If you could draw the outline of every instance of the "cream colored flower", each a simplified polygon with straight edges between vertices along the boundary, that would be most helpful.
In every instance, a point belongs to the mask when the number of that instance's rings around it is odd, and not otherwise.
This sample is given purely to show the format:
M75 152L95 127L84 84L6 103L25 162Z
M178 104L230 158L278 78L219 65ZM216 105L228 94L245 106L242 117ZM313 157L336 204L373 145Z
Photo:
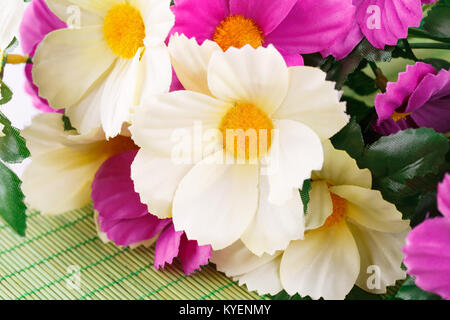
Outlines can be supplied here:
M227 249L214 253L211 261L217 264L217 268L261 294L269 293L273 294L284 289L291 295L309 296L315 299L344 299L355 284L366 291L374 293L385 293L387 286L394 285L397 280L404 279L406 273L401 269L402 249L406 236L410 230L409 221L402 220L402 216L393 205L383 200L380 191L371 190L371 173L366 169L362 170L358 168L356 163L346 152L335 150L328 141L324 143L325 159L323 169L312 174L312 185L306 218L306 230L304 240L292 241L284 252L261 259L253 255L239 243Z
M2 0L0 4L0 56L1 58L1 53L8 45L13 39L16 34L17 34L22 16L24 11L25 5L23 0Z
M311 171L322 168L323 156L321 141L338 132L348 121L345 111L345 104L339 102L339 93L334 90L334 84L325 80L325 73L318 69L307 67L287 67L281 54L272 47L255 49L250 46L239 49L232 48L224 52L213 42L205 41L201 47L192 39L181 36L173 36L169 45L173 66L185 90L155 96L143 102L134 116L131 130L134 140L141 148L132 166L132 177L143 202L149 206L149 211L161 218L172 217L177 230L184 230L189 238L197 240L200 245L211 244L214 249L222 249L241 239L254 254L261 255L285 248L291 240L303 238L304 216L299 192L304 180L310 178ZM185 151L179 162L174 160L174 151L180 149Z
M39 95L47 99L52 107L57 109L66 108L66 112L75 128L83 135L102 126L108 138L119 134L123 123L129 121L131 111L133 106L138 104L142 95L167 92L170 88L172 72L169 55L164 42L174 22L174 17L170 9L170 0L46 0L49 7L56 15L69 24L69 28L54 31L47 36L38 47L34 57L33 78L39 89Z
M22 131L22 135L26 140L27 146L30 151L32 161L25 171L22 178L22 189L25 195L25 201L32 208L40 211L44 214L59 214L86 206L91 202L91 185L97 171L104 161L115 154L136 148L130 137L120 135L107 141L103 132L98 130L87 135L80 135L75 131L64 131L63 121L60 114L41 114L34 118L31 125Z

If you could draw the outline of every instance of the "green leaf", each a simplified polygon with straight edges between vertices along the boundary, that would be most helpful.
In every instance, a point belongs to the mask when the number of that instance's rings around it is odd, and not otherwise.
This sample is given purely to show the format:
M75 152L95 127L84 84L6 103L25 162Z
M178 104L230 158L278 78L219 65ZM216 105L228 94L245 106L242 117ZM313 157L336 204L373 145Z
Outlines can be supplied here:
M383 137L366 149L363 155L359 160L360 166L371 169L374 179L374 187L382 192L385 197L389 199L394 199L400 196L408 196L412 195L411 191L406 182L411 179L419 177L423 177L431 173L437 173L445 161L445 157L449 147L449 143L445 136L427 128L420 128L418 129L409 129L393 135Z
M428 292L424 291L415 285L415 281L413 277L408 277L403 284L395 296L395 298L405 300L441 300L441 299L438 295Z
M308 202L309 204L310 198L309 193L311 189L312 185L311 184L311 179L309 179L304 181L302 189L300 190L300 194L302 202L303 202L304 214L308 213L307 212Z
M358 123L362 122L364 120L369 116L373 114L374 110L375 111L373 107L368 107L365 103L361 101L348 96L343 96L341 100L346 102L347 108L346 113L352 117Z
M441 38L450 38L450 5L443 2L440 2L429 11L427 16L423 19L423 29L433 36Z
M343 84L350 88L359 95L363 95L364 96L369 95L377 91L378 89L375 84L375 80L362 71L358 71L349 75L345 83Z
M6 84L0 79L0 105L8 103L12 98L13 94L12 92Z
M346 151L351 157L357 160L361 157L364 152L365 145L362 133L361 128L355 119L351 119L349 123L338 133L330 139L335 148L337 149Z
M6 162L11 163L19 163L28 158L30 154L26 146L25 140L20 136L20 131L11 126L11 122L0 112L0 123L4 129L0 131L1 135L0 136L0 159Z
M447 70L449 70L450 68L450 62L440 59L428 58L430 59L424 59L423 62L430 64L435 68L437 72L441 71L442 69Z
M271 296L271 300L311 300L311 298L309 297L303 298L299 295L297 294L293 296L291 296L284 290L279 293L273 296Z
M0 215L6 222L13 229L21 236L25 236L26 224L26 207L23 202L24 196L20 188L21 182L20 180L10 169L0 162Z
M372 62L390 62L392 58L392 54L395 48L395 46L387 46L384 50L373 47L371 43L366 39L365 39L357 46L356 50L362 58Z
M346 300L380 300L383 298L379 295L370 293L367 292L355 285L346 297Z
M64 115L63 114L62 119L64 126L64 131L69 131L76 130L72 125L70 121L69 117L68 117Z

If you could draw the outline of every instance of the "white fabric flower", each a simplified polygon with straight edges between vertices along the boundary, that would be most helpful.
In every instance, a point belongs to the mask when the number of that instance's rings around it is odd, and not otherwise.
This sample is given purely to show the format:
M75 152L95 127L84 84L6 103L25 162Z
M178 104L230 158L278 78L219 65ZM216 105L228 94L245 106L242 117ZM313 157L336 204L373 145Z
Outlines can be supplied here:
M26 168L22 177L22 189L25 195L25 201L32 208L40 211L44 214L59 214L84 207L91 202L91 185L97 171L105 160L118 153L137 148L131 138L120 135L106 142L104 133L100 130L94 131L87 135L79 135L75 130L65 131L61 114L51 114L36 115L29 127L23 130L21 134L26 140L27 147L30 151L32 161Z
M6 48L13 39L18 32L19 27L23 14L25 7L24 0L2 0L0 4L0 57L2 51L6 49Z
M273 256L259 258L246 249L235 245L214 253L211 261L217 264L217 269L232 277L239 275L240 284L247 284L250 290L256 290L260 294L273 294L285 289L289 295L299 294L304 297L309 296L314 299L344 299L355 284L366 291L379 294L386 293L386 288L406 276L401 267L403 257L402 250L406 235L410 232L409 221L403 220L401 214L394 205L384 200L379 191L371 190L371 175L369 169L360 170L355 161L346 152L335 150L329 141L324 142L325 160L323 169L312 174L313 181L306 216L306 232L303 240L292 241L284 252ZM273 270L262 274L257 270Z
M52 107L58 109L64 108L72 123L82 135L102 126L108 139L119 134L123 123L129 121L133 106L138 104L142 95L168 92L171 82L172 72L169 54L164 42L174 22L174 16L170 9L170 0L46 0L49 7L56 15L69 24L69 28L54 31L47 36L38 47L34 57L33 78L39 89L39 95L47 99Z
M214 250L225 248L239 239L255 254L260 255L284 249L291 240L302 239L304 230L304 216L299 192L304 180L310 178L311 171L322 168L323 156L321 141L338 132L348 121L345 111L345 104L339 102L339 93L334 90L334 84L325 80L325 73L318 69L307 67L287 67L280 53L272 47L255 49L249 46L239 49L232 48L224 52L213 42L205 41L201 47L192 39L175 35L168 44L176 73L186 90L153 96L136 109L130 129L134 140L141 148L132 166L132 177L143 202L149 206L149 211L161 218L172 217L177 230L184 230L189 239L197 240L200 245L211 244ZM242 128L236 138L224 139L229 132L235 133ZM245 137L247 130L253 131L254 135Z

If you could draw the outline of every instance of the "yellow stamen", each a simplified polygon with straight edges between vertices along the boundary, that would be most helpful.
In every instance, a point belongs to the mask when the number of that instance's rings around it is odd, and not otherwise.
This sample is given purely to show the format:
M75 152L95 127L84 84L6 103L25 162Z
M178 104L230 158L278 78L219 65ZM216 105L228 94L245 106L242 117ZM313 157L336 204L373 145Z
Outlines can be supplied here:
M396 122L401 121L399 120L404 119L410 115L412 113L398 113L394 111L394 112L391 117L392 117L392 119Z
M333 212L327 219L321 229L325 229L335 225L343 220L346 214L347 206L347 200L335 194L330 192L331 198L332 198L333 208Z
M272 131L274 127L272 121L264 111L254 105L246 103L237 104L228 111L221 121L220 128L223 138L224 149L235 155L236 158L243 158L248 159L262 156L267 153L271 146L271 141Z
M18 64L27 63L29 59L29 57L28 56L24 56L15 54L8 54L6 57L6 63L9 64Z
M114 5L108 12L105 18L103 32L107 43L113 52L120 57L127 59L133 58L136 54L139 48L144 47L145 27L141 14L136 8L127 3Z
M240 15L233 15L225 18L217 27L214 34L213 39L222 49L224 51L231 47L241 48L247 44L249 44L256 49L264 43L264 33L256 23L252 19L246 18Z

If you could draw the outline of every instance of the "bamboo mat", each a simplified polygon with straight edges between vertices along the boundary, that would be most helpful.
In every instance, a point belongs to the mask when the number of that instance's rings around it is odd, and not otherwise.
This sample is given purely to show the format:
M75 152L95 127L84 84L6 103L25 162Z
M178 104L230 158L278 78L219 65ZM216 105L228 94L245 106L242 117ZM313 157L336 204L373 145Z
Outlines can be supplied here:
M27 222L27 236L23 239L14 233L0 221L0 299L16 300L57 299L71 300L102 299L160 299L171 300L176 299L199 300L219 299L232 300L238 299L253 300L266 298L250 292L214 269L213 265L205 266L202 271L188 277L182 272L178 262L159 272L153 268L154 248L140 248L133 250L126 248L120 248L111 243L105 245L97 236L93 219L93 211L91 206L56 217L41 216L36 212L29 212Z

